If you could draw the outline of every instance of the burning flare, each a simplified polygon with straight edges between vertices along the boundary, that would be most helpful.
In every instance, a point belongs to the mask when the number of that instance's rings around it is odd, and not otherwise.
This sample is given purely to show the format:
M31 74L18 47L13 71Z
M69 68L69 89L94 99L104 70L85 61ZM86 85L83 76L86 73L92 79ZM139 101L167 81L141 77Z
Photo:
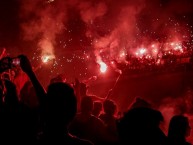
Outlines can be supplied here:
M46 54L41 57L43 63L47 63L55 58L54 57L53 55Z
M102 61L99 62L100 67L100 71L101 73L105 73L107 70L107 65Z

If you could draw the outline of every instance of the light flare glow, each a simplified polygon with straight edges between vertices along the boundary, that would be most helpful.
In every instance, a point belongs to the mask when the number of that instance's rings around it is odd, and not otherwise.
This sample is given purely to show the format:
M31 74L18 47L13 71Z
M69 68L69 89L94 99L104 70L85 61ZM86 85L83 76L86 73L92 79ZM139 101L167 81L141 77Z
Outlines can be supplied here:
M105 73L107 70L108 66L102 61L99 62L100 67L100 71L101 73Z
M55 58L55 56L46 54L41 57L43 63L47 63Z

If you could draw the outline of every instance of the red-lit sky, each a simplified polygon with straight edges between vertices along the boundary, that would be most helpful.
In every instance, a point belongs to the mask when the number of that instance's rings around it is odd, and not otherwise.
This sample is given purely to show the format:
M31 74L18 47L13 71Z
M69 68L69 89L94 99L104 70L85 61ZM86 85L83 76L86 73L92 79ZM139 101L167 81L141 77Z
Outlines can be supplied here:
M193 33L192 35L193 25L193 4L192 0L118 0L59 0L0 0L0 49L5 48L13 56L23 53L29 56L35 67L42 62L41 61L42 56L49 54L55 59L54 63L43 66L48 73L51 69L49 76L53 76L58 73L63 73L69 77L74 78L74 77L87 78L93 75L97 75L97 62L117 59L120 53L125 52L125 51L131 53L137 48L143 46L147 46L153 43L158 44L175 41L183 41L192 43Z

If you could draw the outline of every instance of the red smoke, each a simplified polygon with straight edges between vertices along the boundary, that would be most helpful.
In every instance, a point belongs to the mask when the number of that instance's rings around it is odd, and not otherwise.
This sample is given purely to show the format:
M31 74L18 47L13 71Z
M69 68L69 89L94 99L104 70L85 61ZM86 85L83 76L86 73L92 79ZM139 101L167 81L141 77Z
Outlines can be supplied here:
M192 13L193 5L192 0L122 0L118 1L112 0L32 0L21 0L20 9L20 25L23 32L23 39L37 44L37 49L41 50L42 55L51 55L57 58L56 51L59 54L64 54L68 50L75 50L80 49L81 51L86 49L89 53L94 54L96 62L100 61L109 64L115 61L126 63L126 54L133 54L138 56L147 54L147 57L156 57L160 49L167 49L168 52L172 49L178 49L181 51L181 46L184 42L192 44L192 30L193 26L192 19ZM189 98L186 94L180 98L175 98L167 97L167 99L160 103L160 108L168 121L171 116L178 113L183 113L191 116L192 112L192 101L193 96ZM117 70L116 65L113 69Z

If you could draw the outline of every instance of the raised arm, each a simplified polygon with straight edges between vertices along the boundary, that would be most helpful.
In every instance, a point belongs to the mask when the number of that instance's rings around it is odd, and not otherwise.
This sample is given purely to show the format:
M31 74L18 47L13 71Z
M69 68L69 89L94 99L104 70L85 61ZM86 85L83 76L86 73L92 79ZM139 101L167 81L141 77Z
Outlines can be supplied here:
M38 97L40 105L42 106L42 105L44 106L46 95L46 93L44 89L38 80L31 66L31 64L28 58L24 55L17 56L20 58L20 65L23 71L27 74L33 85L35 89L37 97Z

